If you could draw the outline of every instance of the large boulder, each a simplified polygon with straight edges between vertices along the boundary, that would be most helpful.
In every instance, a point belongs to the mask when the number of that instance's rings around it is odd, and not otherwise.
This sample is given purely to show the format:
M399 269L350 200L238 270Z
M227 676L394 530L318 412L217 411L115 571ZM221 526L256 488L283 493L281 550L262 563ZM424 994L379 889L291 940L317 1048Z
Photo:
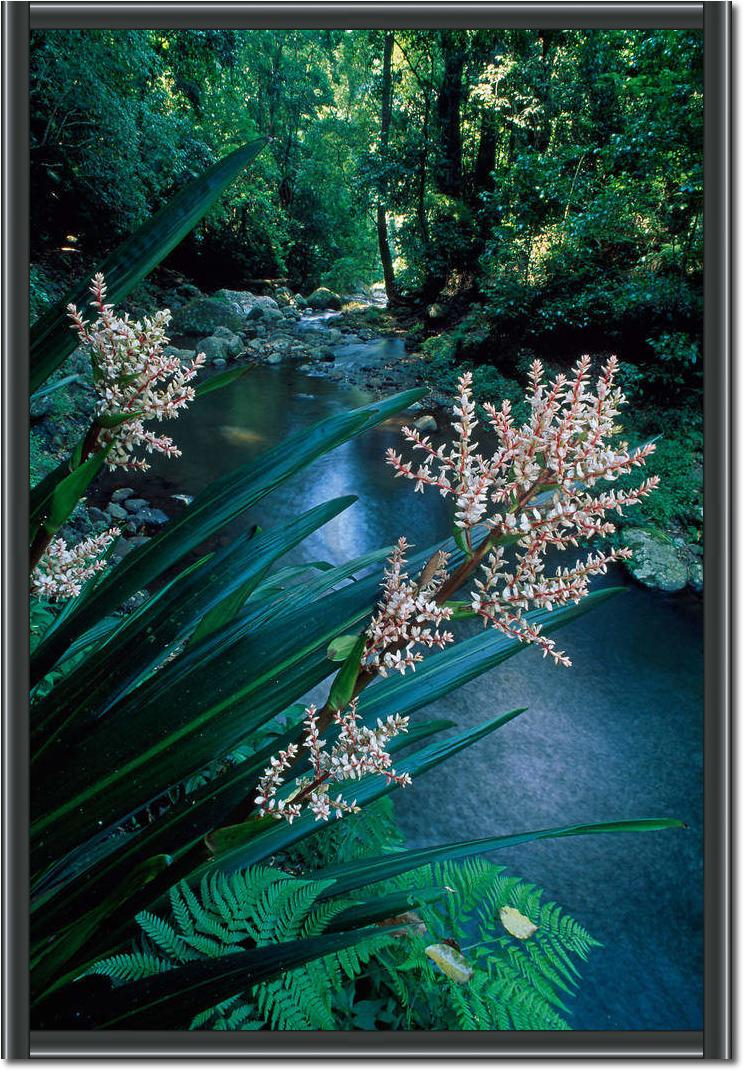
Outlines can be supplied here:
M197 298L190 301L174 313L170 329L172 334L199 337L212 336L217 328L224 327L234 332L240 331L244 319L227 303L216 296Z
M435 432L439 429L437 423L434 417L430 414L424 414L416 419L414 422L414 427L421 432Z
M637 527L622 530L622 542L632 550L633 557L627 561L627 567L635 579L649 588L669 592L681 591L689 582L689 571L687 563L680 555L676 546L664 536L648 529Z
M342 305L341 297L336 293L324 287L319 287L308 296L307 300L307 304L312 308L316 310L340 310Z
M250 320L261 319L270 321L280 319L282 314L277 301L270 297L256 295L249 291L236 291L223 289L216 292L214 298L219 300L228 306L243 320Z

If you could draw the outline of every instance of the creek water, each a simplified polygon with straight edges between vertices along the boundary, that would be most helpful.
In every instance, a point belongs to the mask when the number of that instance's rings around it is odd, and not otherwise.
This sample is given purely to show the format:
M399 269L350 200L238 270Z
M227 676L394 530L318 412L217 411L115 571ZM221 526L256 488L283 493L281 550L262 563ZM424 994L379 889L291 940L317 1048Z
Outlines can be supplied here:
M526 714L395 795L398 818L410 846L591 821L664 816L683 818L689 829L639 835L596 836L547 841L499 852L492 859L540 886L602 942L582 969L583 980L569 1020L579 1030L677 1030L702 1028L702 610L696 598L653 594L617 572L602 582L626 584L628 590L560 631L558 639L573 659L573 669L557 667L530 649L425 710L425 717L448 717L461 728L519 706L528 706ZM387 446L400 446L399 418L354 439L285 484L243 521L270 526L335 496L356 493L359 501L297 549L293 559L341 561L393 542L401 533L420 548L448 535L448 507L439 496L414 494L408 481L394 479L383 458ZM228 388L208 394L180 418L173 431L184 457L177 462L156 460L147 483L156 478L163 494L197 494L219 475L319 419L369 401L364 390L286 365L258 367ZM404 347L400 340L378 339L337 347L334 368L402 359ZM314 318L304 327L321 331L330 317Z

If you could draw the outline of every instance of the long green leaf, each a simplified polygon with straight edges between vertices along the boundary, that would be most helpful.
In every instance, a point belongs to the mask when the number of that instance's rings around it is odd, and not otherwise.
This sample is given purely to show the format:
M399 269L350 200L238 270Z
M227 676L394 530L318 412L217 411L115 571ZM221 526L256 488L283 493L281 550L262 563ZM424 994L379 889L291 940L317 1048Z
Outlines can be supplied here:
M360 888L436 862L461 859L540 840L584 835L651 832L685 827L683 821L667 818L650 818L607 822L569 825L508 835L494 836L409 850L324 868L306 875L309 879L333 879L332 896L343 895Z
M196 398L202 397L216 390L232 384L246 375L255 366L252 364L248 364L213 375L201 382L195 389Z
M36 504L30 516L31 531L33 535L39 526L43 526L49 534L54 534L66 521L89 485L102 468L108 451L102 450L93 454L77 467L70 471L64 466L49 475L60 477L42 480L43 489L36 497Z
M185 1029L195 1013L238 992L282 974L302 964L370 939L379 939L388 934L374 928L363 928L355 931L327 934L303 940L275 944L234 953L219 958L199 960L137 982L113 988L109 979L89 976L67 987L38 1009L36 1017L41 1028L132 1029Z
M397 920L401 915L423 904L439 901L448 894L445 888L431 888L411 889L395 892L353 905L340 912L325 929L326 932L343 931L353 926ZM334 887L328 890L334 895Z
M130 873L147 866L149 859L164 856L160 853L165 845L172 862L169 873L177 872L180 879L189 879L192 869L181 866L190 849L201 842L220 816L244 799L252 797L258 777L277 747L283 747L293 733L267 744L253 756L192 794L183 806L176 806L156 823L113 845L114 853L87 870L72 867L67 877L49 893L36 896L32 903L32 940L42 951L49 946L49 938L77 919L86 925L89 914L95 919L91 938L86 942L84 959L99 958L112 952L129 930L132 916L142 909L157 909L156 899L173 883L174 878L165 873L162 880L127 894L124 890ZM454 725L451 721L442 720L417 723L403 741L407 745L412 745ZM102 913L101 902L109 904L109 909Z
M63 714L63 725L70 725L90 716L100 717L155 667L161 664L169 652L191 634L194 642L215 630L215 626L206 629L205 624L223 603L237 595L241 601L256 586L276 560L355 502L355 496L347 496L324 503L286 523L248 540L241 536L209 560L206 566L194 571L155 597L139 612L129 618L108 643L98 650L92 650L88 658L34 710L35 736L42 735L42 743L35 756L37 762L44 749L56 743L59 729L52 733L53 716Z
M48 865L51 849L61 855L74 846L87 827L89 835L110 822L117 822L199 768L237 744L247 734L281 712L327 676L332 666L325 656L327 644L339 629L352 628L368 615L378 595L378 576L369 576L308 606L302 605L290 616L274 620L256 632L239 619L165 667L132 695L124 699L69 754L63 772L50 767L45 776L35 776L33 838L35 842L34 865ZM420 553L411 560L411 566L426 559ZM75 795L65 787L70 782L78 789Z
M181 517L171 520L158 535L126 556L122 562L105 576L81 606L37 648L32 659L31 674L32 683L38 682L72 641L132 594L144 588L180 559L280 485L284 480L345 441L385 420L424 395L421 389L401 393L383 401L323 420L219 479L195 499Z
M236 150L213 165L199 177L181 189L164 207L112 253L96 270L105 274L108 290L108 299L112 304L121 301L195 227L230 183L258 154L267 142L265 138L260 138ZM80 306L87 302L89 281L80 282L34 324L31 333L30 362L30 390L37 390L75 347L76 339L69 322L67 307L70 302Z
M58 380L39 389L31 395L30 400L32 403L52 394L74 382L82 381L82 376L78 374L70 374Z
M317 830L317 824L312 813L305 812L291 824L266 818L262 822L268 823L265 831L255 835L253 823L246 823L244 830L235 827L222 841L223 852L213 860L221 868L231 870L256 863L282 851ZM459 753L508 723L525 711L516 709L420 749L394 766L399 774L407 773L414 779ZM399 785L388 783L382 776L367 776L347 787L345 795L362 807L397 789ZM398 736L388 748L392 754L400 747L402 741Z

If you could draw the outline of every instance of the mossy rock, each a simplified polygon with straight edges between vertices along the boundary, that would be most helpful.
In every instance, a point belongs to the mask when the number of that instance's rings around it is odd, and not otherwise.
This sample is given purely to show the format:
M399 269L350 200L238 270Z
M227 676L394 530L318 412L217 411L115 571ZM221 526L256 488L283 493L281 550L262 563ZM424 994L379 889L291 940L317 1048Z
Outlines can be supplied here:
M224 327L233 332L239 332L243 325L243 318L231 306L215 297L195 298L174 313L170 329L172 334L199 337L212 336L217 328Z
M685 560L680 556L678 548L666 537L647 528L624 528L621 541L632 550L633 555L626 565L634 578L648 588L668 592L676 592L686 587L689 580L689 569Z
M307 304L312 308L316 310L340 310L342 306L342 301L340 296L336 293L325 287L319 287L308 296L307 300Z

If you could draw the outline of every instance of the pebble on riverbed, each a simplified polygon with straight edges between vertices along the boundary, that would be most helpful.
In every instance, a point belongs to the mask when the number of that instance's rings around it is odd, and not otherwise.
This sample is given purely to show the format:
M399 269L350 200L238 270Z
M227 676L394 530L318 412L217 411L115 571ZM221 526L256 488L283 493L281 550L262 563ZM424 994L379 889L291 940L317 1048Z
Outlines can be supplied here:
M429 414L425 414L414 421L414 427L421 432L436 432L438 428L437 422L433 416Z

